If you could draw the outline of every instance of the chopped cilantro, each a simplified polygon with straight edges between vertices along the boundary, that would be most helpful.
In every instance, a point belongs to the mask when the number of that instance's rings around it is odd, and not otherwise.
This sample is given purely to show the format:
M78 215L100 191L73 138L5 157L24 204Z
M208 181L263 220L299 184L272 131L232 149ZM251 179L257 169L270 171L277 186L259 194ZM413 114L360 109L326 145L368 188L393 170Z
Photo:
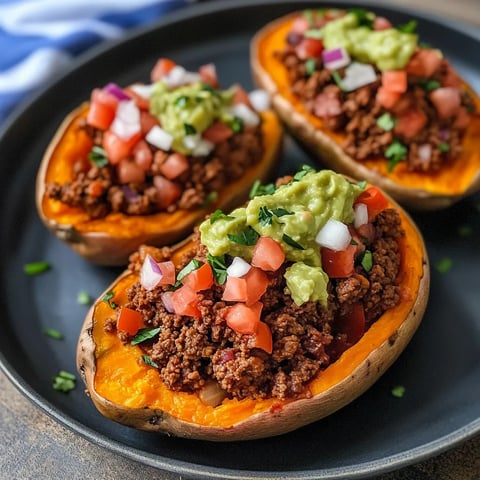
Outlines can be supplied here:
M66 371L61 370L57 375L53 377L53 386L54 390L60 391L64 393L68 393L75 388L76 376Z
M174 102L175 105L181 108L186 108L188 104L188 100L189 100L188 96L182 95L178 97L177 97L175 101Z
M367 181L364 180L362 181L357 182L357 186L362 189L365 189L367 185Z
M294 248L301 250L305 250L305 248L289 236L287 234L283 234L282 239L286 244Z
M206 196L202 205L203 207L207 207L211 205L214 201L216 201L218 197L218 193L215 191L210 191Z
M402 385L395 385L391 390L391 394L396 398L403 398L406 392L406 388Z
M237 117L234 117L232 121L229 122L229 126L235 134L236 133L240 133L243 131L244 127L244 122L241 118Z
M185 267L178 272L177 277L177 285L180 283L183 278L191 272L201 267L204 263L199 260L194 258L195 259L190 260Z
M245 228L240 234L236 235L237 234L227 234L228 239L233 242L239 244L247 246L252 246L256 244L259 237L258 233L250 227Z
M159 367L151 358L151 357L147 355L143 355L142 358L143 362L147 365L158 369Z
M289 211L285 208L281 207L270 209L266 206L262 206L259 210L258 218L260 223L264 226L272 225L274 217L281 217L287 215L293 215L293 212Z
M36 261L38 262L33 262L25 264L24 267L24 272L28 275L35 275L40 274L49 270L51 267L50 263L46 261Z
M197 132L196 128L192 125L187 123L184 123L185 134L188 135L193 135L197 133Z
M210 219L210 224L212 224L216 222L218 220L222 219L226 220L230 220L234 218L234 217L227 215L224 213L219 209L217 209L211 214Z
M212 268L213 274L215 279L217 283L221 285L225 283L227 276L227 271L226 273L227 268L224 256L214 256L208 253L207 258L208 262Z
M373 256L371 251L369 250L365 250L362 256L361 260L361 264L363 268L366 272L370 272L373 266Z
M334 71L330 73L333 79L337 85L341 90L344 90L343 83L343 81L338 71Z
M302 165L301 169L294 175L293 179L294 181L298 181L304 178L308 173L315 172L315 169L312 167L308 165Z
M273 183L263 184L262 184L260 180L257 179L253 184L249 194L249 199L256 197L256 196L269 195L274 193L276 189L275 185Z
M398 140L394 140L385 151L385 156L388 160L388 171L392 172L396 165L405 159L408 151L406 147Z
M55 329L51 328L45 328L43 331L44 334L49 337L57 340L61 340L64 338L63 334L59 331Z
M89 294L85 290L81 290L83 291L78 292L77 297L77 303L81 305L89 305L92 301L92 300Z
M156 328L144 328L139 330L137 334L133 337L131 341L131 345L136 345L152 338L159 333L161 329L158 327Z
M316 68L316 63L315 59L311 58L310 58L305 61L305 70L307 75L310 76L315 72Z
M99 168L102 168L108 165L109 161L106 152L102 147L98 146L94 146L90 152L88 156L89 159L91 163L95 166Z
M102 301L107 302L112 309L115 309L117 306L117 304L113 301L112 300L114 296L115 295L113 291L109 291L105 293L101 300Z
M442 142L438 144L437 147L441 152L445 153L449 151L450 149L450 145L446 142Z
M452 259L448 257L444 257L436 262L435 265L436 270L440 273L445 273L449 271L453 266L453 261Z
M441 85L439 81L432 79L421 79L418 84L428 92L430 92L437 89L441 87Z
M404 33L415 33L417 28L417 20L413 19L404 24L397 26L397 30L398 30Z
M364 26L368 28L373 29L373 27L374 17L372 13L362 8L351 8L348 12L353 14L357 17L358 25L359 26Z
M377 118L376 123L379 127L386 131L391 131L395 126L397 122L397 121L390 113L386 112Z

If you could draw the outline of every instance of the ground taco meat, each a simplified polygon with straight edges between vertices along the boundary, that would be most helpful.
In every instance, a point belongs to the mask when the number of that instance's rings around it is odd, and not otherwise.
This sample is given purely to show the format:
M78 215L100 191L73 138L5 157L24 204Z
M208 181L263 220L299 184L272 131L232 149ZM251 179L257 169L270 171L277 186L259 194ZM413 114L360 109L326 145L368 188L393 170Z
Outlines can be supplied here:
M115 169L110 163L101 168L82 159L78 160L74 166L75 177L73 181L65 184L51 183L46 186L46 193L49 197L73 207L79 207L88 213L91 218L101 218L112 212L119 212L130 215L148 215L164 210L171 212L181 209L194 209L209 202L214 194L230 182L244 174L245 170L259 161L263 154L263 145L261 127L244 126L241 132L236 133L229 138L216 144L214 150L207 156L187 156L189 166L181 175L173 180L175 198L164 207L162 194L161 167L168 157L167 153L145 142L152 152L153 160L150 167L145 173L145 180L141 182L120 183ZM84 128L97 146L101 147L103 132L82 122L78 128Z
M359 233L362 238L357 238L373 253L373 266L367 273L360 264L351 278L330 280L328 308L322 308L320 303L310 301L298 307L285 291L284 268L271 275L269 287L261 300L263 304L262 318L271 328L273 339L273 354L251 346L251 336L236 333L226 325L225 318L227 303L221 300L223 286L217 286L204 292L199 305L201 318L175 315L167 312L161 300L162 286L148 292L138 282L129 289L127 306L142 313L145 323L150 327L160 327L161 331L154 340L141 344L146 353L157 366L161 379L171 390L192 392L201 390L206 384L217 383L229 398L249 398L277 397L281 399L308 395L305 384L337 358L351 344L341 320L359 301L364 305L367 328L387 310L400 302L399 289L396 283L400 262L397 239L404 234L398 214L394 209L387 209L377 215L369 231ZM130 270L139 271L147 252L160 262L169 258L170 252L166 247L162 250L143 246L131 259ZM205 260L206 251L200 244L194 257ZM116 319L112 318L106 329L114 331ZM130 340L119 331L118 336L125 342ZM184 258L183 266L191 259Z

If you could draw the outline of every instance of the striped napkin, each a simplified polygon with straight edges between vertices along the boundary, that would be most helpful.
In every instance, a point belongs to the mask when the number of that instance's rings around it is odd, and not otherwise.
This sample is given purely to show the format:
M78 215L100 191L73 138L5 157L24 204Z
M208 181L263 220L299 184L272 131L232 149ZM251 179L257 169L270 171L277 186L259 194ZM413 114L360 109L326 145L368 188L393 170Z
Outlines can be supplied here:
M77 55L104 40L121 38L128 29L152 23L164 14L189 4L193 0L1 0L0 5L0 126L18 104L40 88L70 65Z

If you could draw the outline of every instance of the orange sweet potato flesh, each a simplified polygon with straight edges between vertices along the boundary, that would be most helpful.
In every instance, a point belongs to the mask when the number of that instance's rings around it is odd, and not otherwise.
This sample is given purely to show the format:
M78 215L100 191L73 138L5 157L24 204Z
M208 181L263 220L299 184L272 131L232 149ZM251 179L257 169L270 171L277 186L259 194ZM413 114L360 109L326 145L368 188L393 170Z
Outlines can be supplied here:
M406 207L421 210L427 210L445 208L480 189L480 102L480 98L468 84L464 83L465 88L470 92L476 106L477 114L473 115L463 141L463 151L457 159L437 172L432 174L409 172L403 162L397 165L392 173L387 171L387 160L380 158L369 158L361 162L355 160L346 154L340 146L346 135L341 132L333 132L325 128L323 120L308 112L297 97L291 92L286 70L280 62L274 58L273 52L283 49L286 37L297 14L292 14L269 23L257 33L251 43L251 63L252 73L256 83L271 94L273 107L290 130L309 151L328 167L359 180L366 180L379 186Z
M281 400L276 399L254 400L250 399L236 400L225 399L221 405L214 407L204 404L197 394L171 391L164 385L156 371L139 360L142 353L138 346L123 345L115 334L105 332L104 325L113 312L107 303L100 300L95 303L86 317L78 342L77 365L87 387L89 395L99 411L109 419L142 430L168 433L177 436L214 441L246 440L279 435L320 419L343 407L367 390L392 364L408 343L420 323L426 307L429 293L429 264L422 236L408 215L391 201L399 210L406 235L400 242L401 259L400 281L402 301L378 319L357 343L343 353L339 359L322 372L307 385L312 398ZM125 304L127 288L139 279L137 275L126 271L107 289L114 292L114 301L119 305ZM174 262L192 245L187 241L175 250Z
M162 212L145 216L126 215L122 213L111 213L104 218L92 220L82 209L70 207L45 196L45 186L50 182L64 183L73 180L73 165L78 158L86 158L92 147L92 142L83 129L78 127L78 121L86 116L89 103L85 103L73 112L66 118L48 147L41 164L37 177L36 193L37 209L42 220L49 230L66 243L77 253L93 263L103 265L125 265L128 261L128 256L142 244L159 245L170 245L179 241L188 236L195 224L203 218L207 212L218 208L230 210L246 200L251 186L257 178L264 182L272 175L281 151L283 135L283 129L274 111L261 112L265 149L263 157L242 176L227 186L208 207L191 210L178 210L172 213Z

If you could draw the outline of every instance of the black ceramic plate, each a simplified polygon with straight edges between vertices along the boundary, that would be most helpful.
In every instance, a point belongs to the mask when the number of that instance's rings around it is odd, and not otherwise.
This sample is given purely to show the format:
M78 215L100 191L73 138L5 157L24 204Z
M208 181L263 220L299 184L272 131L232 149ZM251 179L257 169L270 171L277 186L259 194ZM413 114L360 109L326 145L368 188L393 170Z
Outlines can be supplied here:
M0 358L3 371L29 399L63 424L96 443L135 460L176 473L197 478L322 478L359 478L396 469L432 456L480 432L480 297L478 293L478 273L480 269L480 196L473 197L444 212L414 215L425 237L433 267L444 259L452 259L451 269L443 274L433 268L431 298L424 320L414 339L396 364L363 396L339 412L322 421L280 437L258 441L222 445L178 439L135 431L106 420L96 411L80 385L67 395L52 390L51 377L61 369L75 371L76 340L87 308L76 303L78 291L86 290L93 296L98 295L120 271L89 265L48 233L38 219L34 204L35 175L44 149L64 116L79 103L88 97L92 88L114 80L121 85L140 79L147 81L150 69L158 56L167 56L190 68L214 61L223 85L241 82L251 89L248 61L248 44L253 32L268 21L291 10L320 4L311 2L259 2L252 0L205 4L178 13L153 28L134 33L127 40L92 54L17 113L0 137L1 227L1 309ZM417 13L367 5L399 24L417 16L422 39L442 49L474 87L480 92L479 33L447 20L428 18ZM312 161L288 138L281 172L293 171L299 164ZM40 276L28 277L22 271L25 262L48 260L53 268ZM53 340L41 332L49 326L66 334L63 341ZM406 393L401 400L390 395L392 386L405 385Z

